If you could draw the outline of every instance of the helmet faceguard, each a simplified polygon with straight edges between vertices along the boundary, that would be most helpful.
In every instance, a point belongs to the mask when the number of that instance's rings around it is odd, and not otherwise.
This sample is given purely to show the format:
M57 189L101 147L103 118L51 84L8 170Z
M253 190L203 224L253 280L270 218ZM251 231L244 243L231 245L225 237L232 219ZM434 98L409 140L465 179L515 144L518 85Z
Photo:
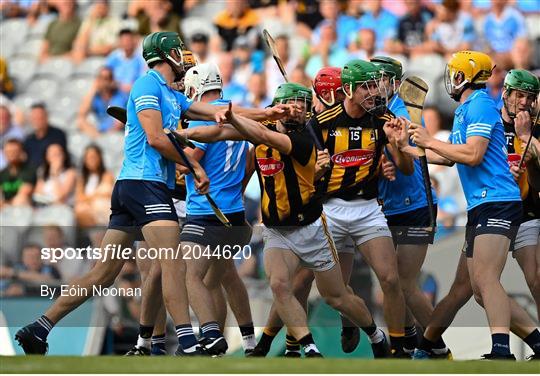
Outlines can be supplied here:
M445 89L452 99L459 102L462 94L468 88L477 89L485 87L486 83L491 76L494 66L490 57L482 52L472 51L459 51L453 55L445 68L444 79Z
M223 84L222 83L221 75L218 67L212 63L203 63L189 69L184 80L187 95L193 99L197 98L197 101L200 101L203 94L212 90L219 90L221 94ZM193 88L195 90L194 94L191 94Z
M378 67L383 75L383 82L387 89L388 97L391 98L394 94L398 92L399 87L398 82L402 79L403 75L403 68L401 62L391 57L385 56L376 56L370 59L370 60L374 65Z
M531 113L534 108L536 107L538 94L540 91L540 82L535 75L528 71L520 69L513 69L505 75L503 94L502 98L504 107L509 117L513 119L519 112L524 111Z
M304 127L311 113L312 98L312 94L311 90L297 83L285 83L278 86L273 100L272 105L281 104L294 104L299 106L301 110L289 115L280 122L290 131L301 129Z
M338 102L337 96L338 92L343 92L341 81L341 69L334 67L325 67L318 71L313 83L313 88L316 95L319 100L329 108Z
M382 74L380 68L371 62L355 59L347 63L342 70L341 76L344 93L349 100L353 100L358 87L362 92L363 98L357 98L355 104L359 105L367 112L378 117L387 111L388 95L386 88L382 81Z
M171 68L175 76L174 82L179 82L185 73L184 68L183 50L185 50L184 44L177 33L173 32L155 32L145 37L143 41L143 57L148 65L161 61L166 62Z

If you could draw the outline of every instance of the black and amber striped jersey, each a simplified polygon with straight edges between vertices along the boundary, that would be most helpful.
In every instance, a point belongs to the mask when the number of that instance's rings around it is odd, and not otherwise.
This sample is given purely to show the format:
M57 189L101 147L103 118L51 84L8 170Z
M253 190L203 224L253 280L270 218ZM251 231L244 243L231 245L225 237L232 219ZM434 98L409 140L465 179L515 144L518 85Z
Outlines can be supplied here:
M267 227L308 225L318 219L322 212L322 205L320 201L315 199L315 189L314 185L315 167L317 155L313 140L305 127L301 130L287 133L292 143L292 150L290 155L282 154L277 150L261 143L255 147L255 163L261 189L261 207L263 222ZM276 132L275 125L265 124L269 128Z
M360 197L370 199L377 197L377 173L384 147L388 140L383 129L385 122L395 116L391 112L379 117L366 113L362 118L356 119L350 117L345 111L344 104L340 103L311 118L309 124L315 131L324 148L328 149L331 159L331 167L317 184L317 195L323 197L335 197L350 200Z
M529 177L527 171L521 175L518 182L523 202L523 207L524 221L540 218L540 192L534 189L528 182ZM519 165L525 145L516 135L514 125L503 120L508 156L508 161L509 165ZM540 135L540 128L536 127L533 136L538 138Z

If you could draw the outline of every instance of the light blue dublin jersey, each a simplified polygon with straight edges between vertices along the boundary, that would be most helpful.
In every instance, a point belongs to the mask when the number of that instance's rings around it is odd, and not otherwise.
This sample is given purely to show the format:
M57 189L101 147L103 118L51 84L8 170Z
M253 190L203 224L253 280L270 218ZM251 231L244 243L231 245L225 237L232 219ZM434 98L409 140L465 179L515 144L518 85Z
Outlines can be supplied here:
M218 206L224 214L239 212L244 210L242 191L242 182L245 176L246 158L249 145L248 141L220 141L212 143L204 143L194 142L195 146L200 149L205 151L204 155L199 162L206 172L210 182L210 194ZM196 192L193 177L191 174L186 176L187 201L186 210L188 215L207 215L214 213L204 196ZM189 128L215 125L215 122L203 121L189 121ZM230 101L219 99L209 103L216 105L227 105Z
M148 109L160 111L162 118L162 128L176 130L181 117L190 107L191 103L185 96L172 90L168 85L160 73L154 70L149 70L145 75L136 80L130 93L127 105L127 121L125 128L124 161L119 175L118 180L128 180L126 179L156 181L165 183L170 189L174 189L175 175L175 163L166 159L156 150L149 145L146 135L137 115L141 111Z
M378 188L379 190L379 198L383 203L383 211L386 216L404 213L409 211L427 206L427 200L423 183L423 179L419 160L414 159L414 173L408 176L404 174L396 168L396 177L394 181L390 181L382 177L379 180ZM388 105L389 110L397 117L403 117L410 120L410 117L402 99L397 94L393 96ZM433 201L437 204L437 198L434 190L432 188ZM391 155L385 147L385 153L388 159L392 160ZM412 146L414 146L413 141L409 141Z
M470 136L479 136L488 139L489 143L481 163L477 166L470 166L463 164L456 164L467 203L467 211L483 203L494 202L520 201L520 191L509 170L507 159L507 151L502 121L495 102L489 96L485 90L476 90L456 109L452 132L449 139L452 144L465 144Z

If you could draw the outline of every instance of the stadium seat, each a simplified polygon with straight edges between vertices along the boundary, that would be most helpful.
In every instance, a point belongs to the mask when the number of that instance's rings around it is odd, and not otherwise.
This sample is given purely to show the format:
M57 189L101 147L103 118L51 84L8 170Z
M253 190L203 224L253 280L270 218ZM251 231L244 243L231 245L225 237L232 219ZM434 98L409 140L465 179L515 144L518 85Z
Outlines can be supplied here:
M183 19L180 23L181 30L185 40L189 40L194 33L200 32L205 33L209 35L215 35L217 32L217 30L213 24L208 18L200 17L188 17Z
M64 227L74 226L75 222L74 212L72 208L66 205L51 205L46 207L37 208L34 212L32 220L32 225L37 226L56 225Z
M83 98L90 89L94 81L93 77L86 74L77 74L72 76L64 82L64 84L61 89L61 96L65 96L70 95L78 101Z
M14 56L9 60L8 65L9 73L11 77L16 78L18 86L16 88L17 91L23 91L31 77L33 76L36 69L37 64L32 56L20 54Z
M52 17L40 17L33 26L29 28L27 26L28 32L27 39L33 38L37 38L41 39L44 35L47 29L49 24L53 19Z
M0 243L0 265L19 261L20 257L19 251L21 248L27 231L31 223L33 214L33 210L31 207L19 206L6 206L0 211L0 215L3 223L2 240Z
M71 74L73 70L73 65L71 61L65 58L59 57L55 57L48 60L43 64L40 64L37 68L36 73L42 75L51 75L63 80L66 80Z
M16 107L25 112L30 109L31 106L36 103L40 101L40 98L30 93L24 93L26 94L21 94L16 96L13 101Z
M105 58L93 57L85 60L74 68L74 74L79 75L78 74L95 76L99 68L105 64Z
M57 94L59 86L57 79L51 76L45 75L47 76L35 76L27 86L25 90L25 94L31 94L39 98L44 101L46 101L52 98Z
M94 141L82 132L78 131L77 127L74 125L69 131L68 136L68 140L67 144L69 153L70 153L76 163L80 161L85 148Z
M2 21L0 29L0 40L2 43L2 50L6 41L10 40L14 43L22 42L26 38L29 28L26 19L20 18L13 18Z
M43 41L41 37L39 37L35 38L27 39L24 43L20 43L17 50L18 53L33 56L36 60L39 55L41 50Z

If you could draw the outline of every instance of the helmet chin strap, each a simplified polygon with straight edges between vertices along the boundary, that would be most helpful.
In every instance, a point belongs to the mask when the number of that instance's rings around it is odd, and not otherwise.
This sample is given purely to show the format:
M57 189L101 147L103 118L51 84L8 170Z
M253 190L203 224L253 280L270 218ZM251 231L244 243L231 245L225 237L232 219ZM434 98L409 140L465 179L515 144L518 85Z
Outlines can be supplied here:
M167 63L171 68L175 76L174 81L174 82L178 82L179 81L183 78L185 74L185 70L180 70L178 64L169 56L171 55L167 55L161 51L158 52L163 61Z
M505 91L502 98L503 100L503 105L505 109L507 114L511 119L516 119L514 118L518 115L516 114L518 113L510 111L510 109L508 105L507 100L509 93L508 93ZM515 103L514 105L514 109L516 107Z

